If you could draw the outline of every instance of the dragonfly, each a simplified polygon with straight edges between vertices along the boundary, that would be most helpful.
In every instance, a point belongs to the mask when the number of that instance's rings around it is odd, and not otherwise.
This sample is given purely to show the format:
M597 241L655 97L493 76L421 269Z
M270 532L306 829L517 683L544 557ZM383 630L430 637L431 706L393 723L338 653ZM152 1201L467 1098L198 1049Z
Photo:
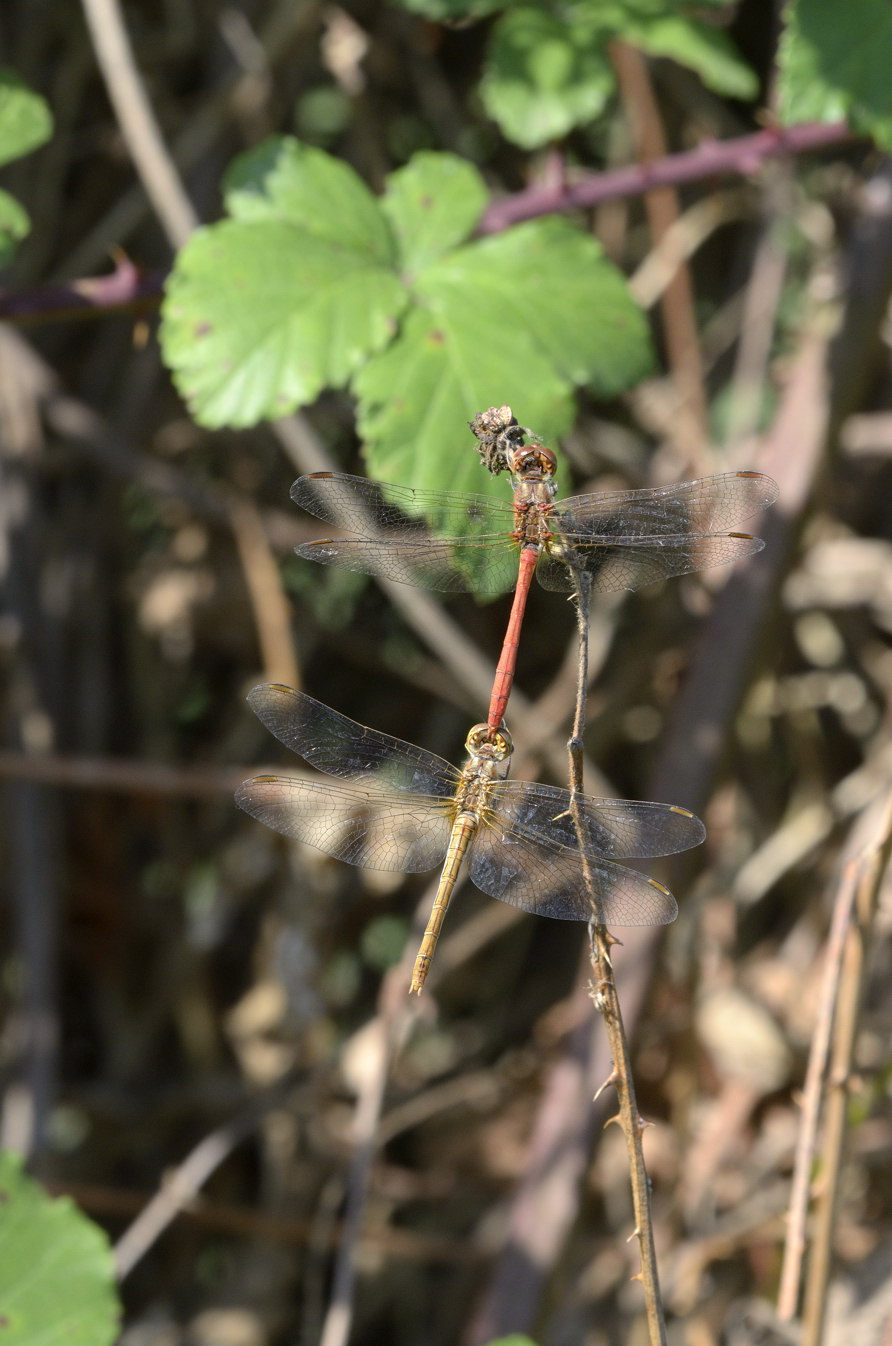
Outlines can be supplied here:
M779 489L771 478L754 470L725 473L673 485L620 492L583 494L556 501L557 455L543 444L509 445L502 455L512 479L513 501L499 501L478 495L407 488L331 471L302 475L291 488L291 499L314 516L343 530L346 536L309 541L294 548L305 559L445 592L473 590L482 594L516 590L493 686L486 723L493 732L501 726L513 682L522 622L534 572L545 589L578 592L582 581L595 591L635 589L662 579L731 562L761 551L764 541L746 532L728 531L775 502Z
M663 884L615 861L673 854L699 844L706 837L703 823L685 808L661 803L597 799L548 785L505 779L513 746L506 728L493 734L487 724L474 725L466 739L467 762L461 769L428 751L358 723L304 693L276 683L257 686L247 698L258 718L281 742L319 770L346 783L262 775L241 783L234 798L255 820L346 863L381 870L416 874L442 865L438 889L414 967L410 992L421 993L463 861L467 861L471 880L482 892L523 910L548 917L616 925L657 925L671 922L677 913L676 900Z

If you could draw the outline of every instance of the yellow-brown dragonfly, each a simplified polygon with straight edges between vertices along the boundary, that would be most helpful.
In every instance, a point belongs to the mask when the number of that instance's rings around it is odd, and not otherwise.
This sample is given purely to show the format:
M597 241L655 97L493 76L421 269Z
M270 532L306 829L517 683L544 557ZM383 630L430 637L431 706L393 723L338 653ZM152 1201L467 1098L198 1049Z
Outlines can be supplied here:
M277 683L256 687L247 698L258 717L281 742L322 771L349 784L261 775L243 783L234 796L240 807L267 826L350 864L414 874L442 865L439 888L414 968L411 991L422 989L446 911L465 857L471 879L484 893L529 912L560 919L594 921L607 925L656 925L671 922L678 911L674 897L661 883L614 862L619 859L668 855L701 843L706 833L702 822L687 810L662 803L600 800L546 785L503 779L513 747L508 732L480 724L471 729L466 742L468 761L461 770L432 753L355 722L305 694Z

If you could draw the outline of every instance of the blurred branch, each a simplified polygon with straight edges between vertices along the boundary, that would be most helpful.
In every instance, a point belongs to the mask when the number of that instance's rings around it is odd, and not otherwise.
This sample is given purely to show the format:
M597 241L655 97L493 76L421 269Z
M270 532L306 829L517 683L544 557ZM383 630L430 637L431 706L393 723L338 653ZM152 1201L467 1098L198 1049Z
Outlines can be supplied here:
M146 191L173 248L182 246L199 221L166 148L138 71L117 0L82 0L97 58L124 138Z
M261 768L205 767L186 767L135 759L118 759L7 751L0 751L0 779L38 782L61 788L96 790L127 794L193 798L212 798L222 795L230 795L248 772L258 772Z
M94 316L106 316L111 312L146 314L155 312L162 297L165 277L159 273L145 273L118 249L113 256L114 268L110 274L82 279L59 285L42 285L19 291L0 290L0 320L14 322L24 325L42 322L67 321Z
M230 508L233 530L250 598L262 656L264 679L297 688L301 685L294 645L291 635L291 614L280 571L271 550L259 511L248 497L233 493Z
M159 1189L117 1242L114 1248L115 1267L119 1281L124 1279L238 1144L253 1133L275 1100L266 1095L244 1111L242 1115L222 1125L205 1137L176 1168L165 1176ZM274 1097L279 1097L283 1091L280 1084Z
M694 294L690 271L682 257L660 298L660 311L665 332L667 356L677 401L672 435L697 474L708 469L709 455L708 411L705 393L703 369L694 310ZM640 51L622 42L611 43L610 51L625 115L631 127L638 162L646 166L666 159L666 141L646 61ZM680 219L679 201L674 186L660 186L645 191L644 200L653 246L658 247Z
M795 1307L802 1239L804 1246L804 1213L817 1119L817 1096L833 1021L833 1042L827 1082L829 1089L825 1120L815 1236L809 1258L803 1321L803 1346L821 1346L830 1273L836 1207L839 1191L855 1041L864 989L865 968L880 891L892 853L892 796L888 795L873 807L859 832L873 833L863 843L856 859L848 864L839 888L834 916L822 1013L823 1029L809 1063L809 1081L812 1087L811 1124L796 1158L800 1209L791 1213L790 1240L785 1251L782 1316L792 1316Z

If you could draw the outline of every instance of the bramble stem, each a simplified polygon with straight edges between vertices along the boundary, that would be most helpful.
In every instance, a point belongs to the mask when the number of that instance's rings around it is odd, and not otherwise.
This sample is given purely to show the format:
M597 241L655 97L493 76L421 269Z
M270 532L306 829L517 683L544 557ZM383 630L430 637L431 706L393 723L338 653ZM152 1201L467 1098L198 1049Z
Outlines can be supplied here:
M641 195L658 187L676 186L728 174L750 174L757 170L765 159L820 150L857 138L845 122L825 123L809 122L786 128L772 128L725 141L706 140L694 149L671 154L647 164L632 164L608 172L588 174L569 186L535 186L493 202L485 210L479 229L482 234L498 233L516 223L544 215L591 208L608 200Z
M604 925L593 919L589 926L593 979L590 989L591 999L603 1018L609 1040L613 1069L607 1081L615 1086L619 1104L616 1117L625 1135L629 1163L636 1237L638 1241L650 1346L666 1346L667 1339L653 1235L649 1182L644 1160L641 1138L645 1124L638 1111L628 1042L625 1034L610 954L612 946L618 943ZM588 624L591 584L584 572L576 571L575 603L578 629L579 651L576 704L572 734L568 744L570 789L573 800L583 787L583 738L588 682ZM598 912L599 899L586 857L585 837L582 820L571 803L583 864L584 878L594 913Z

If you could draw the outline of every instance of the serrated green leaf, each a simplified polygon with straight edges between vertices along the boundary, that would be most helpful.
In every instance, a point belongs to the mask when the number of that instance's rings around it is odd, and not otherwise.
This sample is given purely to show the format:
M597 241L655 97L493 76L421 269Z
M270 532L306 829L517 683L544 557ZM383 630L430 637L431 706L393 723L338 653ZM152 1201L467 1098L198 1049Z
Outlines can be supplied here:
M572 385L586 384L610 396L648 372L652 360L645 319L630 297L621 276L604 258L595 242L560 220L544 219L469 245L424 271L415 288L424 307L411 312L394 344L368 364L353 382L370 471L376 477L418 487L487 491L475 452L456 443L456 428L485 406L509 403L520 421L547 440L558 438L572 424Z
M563 378L575 384L588 386L601 396L613 396L643 377L653 367L647 320L630 295L624 279L594 239L559 218L548 218L527 223L459 250L420 278L417 289L437 312L445 301L462 305L475 315L482 342L489 343L497 333L500 340L517 328Z
M27 212L14 198L4 191L0 189L0 266L5 265L14 253L17 243L30 232L31 223Z
M0 1336L5 1346L110 1346L119 1333L120 1308L115 1289L112 1256L104 1232L81 1214L69 1198L52 1199L34 1182L23 1174L19 1157L6 1153L0 1153Z
M668 57L696 72L706 86L718 94L742 100L750 100L758 96L759 79L736 51L732 43L723 32L679 15L666 14L647 21L635 23L623 34L625 40L654 56Z
M487 202L488 194L485 184L476 169L466 161L447 153L422 152L414 155L409 164L390 175L381 205L390 221L397 239L402 269L412 274L464 241L473 231Z
M614 88L614 77L605 46L605 30L599 21L593 25L577 8L572 18L558 17L541 7L523 6L507 11L495 25L481 88L484 107L510 141L530 150L565 135L571 128L599 116Z
M886 0L859 0L842 11L830 0L797 0L785 10L785 28L779 48L779 114L785 125L808 121L830 122L848 119L855 129L865 132L886 148L892 147L892 85L889 74L892 57L892 10Z
M224 176L223 187L226 210L236 220L283 220L316 237L330 241L386 266L396 264L396 244L387 220L373 194L349 165L314 147L304 145L292 137L273 137L256 148L236 157Z
M278 418L314 399L325 386L342 387L369 355L390 340L408 295L394 273L370 260L368 252L321 238L279 219L232 220L197 231L178 255L163 304L161 338L164 355L178 387L197 420L206 426L248 426L263 418Z
M52 132L52 118L48 105L44 99L34 92L11 70L0 68L0 166L29 153L48 140Z

